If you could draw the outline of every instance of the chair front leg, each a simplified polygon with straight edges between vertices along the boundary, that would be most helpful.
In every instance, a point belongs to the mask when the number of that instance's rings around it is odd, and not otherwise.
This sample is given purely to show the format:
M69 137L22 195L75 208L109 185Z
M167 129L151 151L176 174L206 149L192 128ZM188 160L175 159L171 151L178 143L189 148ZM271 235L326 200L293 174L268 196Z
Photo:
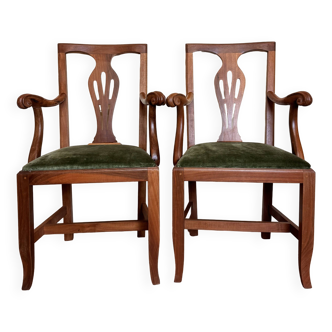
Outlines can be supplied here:
M184 260L184 182L183 169L175 167L173 170L173 208L172 206L173 214L173 243L175 259L175 282L181 282L182 280Z
M153 285L160 284L158 269L159 244L160 242L160 222L159 199L159 169L156 167L151 167L148 171L148 230L149 252L149 259L151 280Z
M304 177L303 184L300 184L300 206L299 229L299 270L302 284L304 288L312 288L310 277L310 267L313 250L314 240L314 219L315 197L315 173L312 169L304 172Z
M30 290L33 280L34 272L34 228L33 205L33 189L31 185L29 185L29 180L28 176L18 172L17 179L18 203L18 219L19 241L19 249L23 267L23 277L22 290Z

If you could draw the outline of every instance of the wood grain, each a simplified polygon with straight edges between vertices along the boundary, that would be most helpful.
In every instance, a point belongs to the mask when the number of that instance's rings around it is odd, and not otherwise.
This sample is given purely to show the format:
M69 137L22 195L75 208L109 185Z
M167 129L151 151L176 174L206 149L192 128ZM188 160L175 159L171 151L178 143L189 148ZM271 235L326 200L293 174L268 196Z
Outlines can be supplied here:
M34 242L36 242L45 234L44 229L45 225L55 224L59 222L67 213L67 208L64 206L60 207L55 213L48 218L34 230Z
M35 121L35 126L34 135L29 155L28 162L30 162L37 158L41 156L41 152L43 139L43 133L44 125L43 118L42 107L51 107L59 105L63 103L67 98L65 93L60 93L59 96L52 100L48 100L39 96L30 94L24 94L19 97L17 101L17 105L22 109L26 109L33 106L34 117Z
M270 91L275 92L275 51L267 51L267 66L266 89L265 122L265 144L274 146L274 133L275 109L275 105L267 96L267 92Z
M128 220L126 221L114 221L92 222L77 222L70 224L44 225L44 234L66 234L81 233L104 232L110 232L129 231L148 230L148 225L146 221Z
M173 214L173 243L175 259L175 282L181 282L182 280L184 260L184 178L183 169L177 167L173 169L173 204L172 208Z
M92 169L49 171L19 172L17 176L19 233L19 244L24 273L22 289L29 289L32 284L34 269L34 242L41 238L45 234L63 234L66 241L72 240L75 233L118 231L137 231L138 237L145 237L145 230L149 230L149 253L151 280L153 284L159 284L158 264L159 242L159 167L143 168L123 168L112 169ZM19 107L24 108L33 107L35 118L35 133L29 156L29 162L41 156L43 133L43 120L42 107L47 107L60 105L59 117L60 121L60 148L69 147L69 118L68 99L67 62L66 55L70 53L76 53L89 55L95 59L96 64L88 80L88 85L97 121L97 131L93 144L117 144L112 125L112 121L119 88L119 78L111 66L111 62L114 57L127 53L135 53L140 55L139 110L139 147L147 151L147 105L150 105L149 113L150 143L150 153L157 166L160 160L156 123L156 107L165 104L165 96L160 92L147 93L147 44L102 45L58 44L59 92L59 96L53 100L48 100L36 95L26 94L19 97L17 102ZM87 183L103 183L106 182L138 182L138 195L137 220L113 222L99 222L73 223L73 214L72 184ZM61 184L63 206L34 230L33 213L33 185ZM149 189L149 209L146 204L146 185L147 181ZM63 218L64 224L55 224ZM142 101L142 95L146 96L146 102Z
M72 224L73 222L73 213L72 194L72 185L70 184L62 184L62 195L63 205L66 209L66 213L64 217L64 224ZM65 241L69 241L73 240L74 236L73 234L65 234L64 239Z
M69 131L69 115L68 96L65 101L60 104L59 116L60 126L60 148L66 147L70 146ZM67 69L67 63L66 54L58 52L58 65L59 87L59 94L64 93L67 97L68 95Z
M215 89L222 119L222 131L219 137L218 141L241 141L241 137L237 128L237 122L245 85L245 77L237 63L238 58L243 54L248 52L259 51L266 52L268 57L267 64L267 91L274 91L275 73L275 42L263 42L259 43L223 44L186 44L186 93L194 93L193 74L193 52L206 52L218 55L222 60L222 66L215 78ZM266 124L265 137L266 144L274 145L274 105L267 97L266 104ZM188 148L195 144L194 107L193 102L187 106L187 124ZM232 73L232 80L230 84L228 83L227 76L228 71ZM235 96L237 79L239 82L239 94ZM224 88L221 92L219 85L219 81L223 81Z
M129 44L107 45L100 45L82 44L78 44L58 43L58 52L67 54L69 53L94 54L110 54L119 55L127 53L137 53L135 54L147 53L147 44Z
M225 53L239 53L243 54L248 52L257 51L262 51L266 52L271 51L275 51L275 42L260 42L256 43L248 43L226 44L186 44L186 53L191 53L199 51L203 52L207 52L216 54Z
M43 139L43 134L44 126L43 115L41 107L34 107L33 109L34 113L35 125L34 135L28 158L28 162L30 162L37 158L41 156L42 145Z
M262 204L262 222L263 220L267 221L271 221L271 216L270 209L269 209L272 204L273 190L273 183L263 183L263 187ZM263 239L270 239L271 235L270 233L261 233L262 240Z
M145 105L149 105L149 131L150 151L150 155L155 162L158 167L160 163L160 157L158 139L157 135L156 114L156 106L160 106L165 105L166 99L163 93L159 91L154 91L145 96L145 93L140 93L140 99L141 103Z
M173 164L175 165L181 157L183 153L183 142L184 120L184 106L190 105L193 101L194 96L193 93L190 93L186 96L177 93L173 93L167 97L166 103L168 107L177 107L177 125L175 141L174 145L173 160Z
M315 198L314 193L315 188L314 171L310 169L222 168L201 167L197 168L182 168L174 167L173 172L173 242L176 267L175 282L182 281L184 258L184 228L188 229L191 235L196 235L198 230L223 230L261 232L262 239L269 239L272 232L289 232L299 240L299 267L302 284L306 288L310 288L311 284L309 271L313 247L313 226ZM187 97L178 93L172 93L167 99L167 106L172 107L177 106L177 125L174 149L173 162L175 166L183 154L184 109L187 104L187 145L188 149L195 144L194 107L194 100L188 101L188 95L194 95L193 52L208 52L219 56L222 61L222 65L215 78L214 84L222 120L222 130L218 141L231 142L242 140L237 128L240 105L244 94L245 77L238 65L238 58L245 53L255 51L266 52L267 56L265 123L265 144L274 146L274 132L275 104L290 106L289 127L293 154L304 159L298 128L298 106L309 106L312 102L312 97L308 92L301 91L280 99L275 93L275 42L265 42L261 43L223 44L186 44L186 89ZM197 212L197 198L196 181L263 183L262 208L262 221L206 220L198 219ZM273 191L273 183L296 183L300 185L300 223L299 227L272 205ZM184 180L189 182L189 203L184 211ZM191 209L190 219L184 219ZM272 222L273 217L279 222Z
M195 129L194 108L194 100L192 100L192 102L187 105L187 148L188 150L191 146L195 145ZM193 73L193 53L187 53L186 56L186 94L188 97L189 93L193 94L194 90Z
M184 177L185 181L202 181L225 182L236 182L259 183L303 183L303 170L293 169L256 169L234 168L184 168Z
M279 98L273 91L268 91L267 96L270 101L279 105L290 105L289 116L289 127L292 149L292 153L296 155L302 159L304 159L304 156L302 146L300 139L298 127L298 106L308 106L312 103L312 99L311 95L307 92L303 91L297 92L289 95L284 98Z
M215 76L214 86L221 114L222 122L222 129L218 141L242 141L238 129L238 117L245 87L245 77L242 71L238 66L237 62L241 53L222 53L218 54L222 61L222 66ZM220 81L223 81L223 92L220 88ZM236 96L236 85L239 84L239 90ZM229 83L229 73L231 77L231 81Z
M156 168L150 168L148 172L148 225L149 247L149 260L151 280L153 285L160 284L160 280L158 270L159 247L160 239L160 223L159 200L159 170Z
M287 217L280 211L275 207L272 204L269 208L269 211L270 213L277 221L282 222L287 222L290 226L290 231L298 240L299 236L299 227Z
M53 107L59 105L65 101L67 97L65 93L60 93L59 96L52 100L48 100L42 97L36 95L28 94L24 94L20 96L17 100L17 104L19 108L24 109L26 109L30 107L35 107L39 108L44 107Z
M98 53L91 56L95 59L96 63L95 67L89 78L88 83L89 90L95 111L97 122L97 132L93 141L93 143L110 143L117 142L113 132L113 117L115 105L117 99L119 88L119 80L118 76L112 67L111 62L113 58L114 54L102 54ZM103 87L102 77L103 73L105 78L104 86ZM110 91L111 82L113 82L113 90ZM96 85L98 93L95 91Z
M148 177L147 174L149 169L145 168L123 168L121 169L102 169L80 170L71 170L49 171L21 172L23 173L27 173L31 185L60 184L89 183L121 182L147 181Z
M315 173L312 169L304 172L304 179L303 184L300 184L300 205L299 228L299 268L301 280L302 284L304 288L312 288L311 280L310 275L310 267L313 250L314 240L314 225L315 203Z
M192 219L196 219L198 218L197 205L197 189L196 182L194 181L189 181L188 184L189 197L189 201L192 203L191 208L191 213L190 218ZM189 234L192 236L198 236L198 230L193 230L189 229Z
M23 277L22 290L29 290L32 284L34 275L34 264L35 260L34 253L34 227L33 204L33 188L29 184L28 178L21 173L18 173L17 178L18 212L18 220L19 242L19 249L23 267Z
M147 151L147 106L140 101L139 102L139 147L146 151ZM140 54L140 95L142 92L145 96L147 93L147 53L146 52Z
M290 232L290 225L287 223L281 223L265 221L245 221L223 220L215 220L193 219L186 219L184 223L186 229L208 230L225 231L235 231L258 232Z

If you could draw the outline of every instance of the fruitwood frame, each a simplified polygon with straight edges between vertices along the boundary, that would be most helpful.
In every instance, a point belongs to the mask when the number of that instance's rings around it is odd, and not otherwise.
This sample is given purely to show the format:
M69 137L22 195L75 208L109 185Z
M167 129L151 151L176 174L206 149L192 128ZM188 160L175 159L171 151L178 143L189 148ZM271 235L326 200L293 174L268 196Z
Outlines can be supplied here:
M158 166L160 161L158 141L156 127L156 106L165 104L165 96L158 91L147 94L147 44L119 45L100 45L58 44L59 82L59 96L53 100L47 100L39 96L27 94L18 97L18 106L24 109L32 106L35 117L35 132L29 155L28 162L40 157L43 137L43 120L42 107L47 107L60 105L60 148L69 147L69 127L67 86L66 53L78 53L90 55L96 60L96 66L89 79L90 92L97 118L97 133L94 140L94 144L112 144L117 143L112 130L112 121L119 81L115 72L111 67L111 58L126 53L135 53L140 55L139 133L139 147L147 151L147 105L149 105L149 126L150 154L157 166L146 168L125 168L81 170L35 171L30 172L22 171L17 174L19 236L19 245L23 268L23 290L28 290L32 286L34 271L34 244L45 234L64 234L65 241L73 240L73 233L124 231L137 231L138 237L144 237L147 229L149 237L149 259L151 280L154 285L160 283L158 271L158 260L160 232L159 217L159 171ZM73 223L72 194L72 184L85 183L102 183L104 182L138 182L138 216L136 220ZM33 203L33 185L62 184L63 206L36 228L34 226ZM102 93L100 76L102 72L106 73L106 91L108 91L111 79L115 80L112 96ZM93 86L93 81L97 82L100 98L94 95ZM146 184L148 184L148 206L146 202ZM57 223L63 218L63 224Z
M315 178L315 172L311 169L258 169L236 168L183 168L174 166L173 170L173 241L176 267L175 276L175 282L182 282L184 259L184 230L188 229L191 236L198 236L198 230L219 230L261 232L262 239L270 239L270 232L289 232L300 241L298 254L300 278L304 288L311 288L310 271L310 266L313 249L314 237ZM237 117L243 93L244 86L240 87L239 97L235 98L235 82L238 77L243 85L244 77L237 64L237 60L240 55L253 51L267 52L267 73L265 127L265 144L274 145L274 104L289 105L289 126L293 153L304 160L302 147L299 136L297 118L298 106L308 106L313 102L309 93L303 91L292 94L284 98L280 98L275 95L275 42L264 42L262 43L228 44L186 44L186 96L174 93L167 98L167 105L171 107L177 106L177 125L173 159L175 166L183 154L184 106L187 106L187 144L188 148L195 145L194 114L193 63L193 53L199 51L212 53L218 55L223 61L223 66L216 75L215 86L223 123L222 131L218 141L242 141L237 131ZM231 182L250 182L263 184L262 221L202 220L197 217L197 196L196 181ZM300 201L299 222L298 226L277 209L272 203L273 183L298 183L300 187ZM227 78L224 68L233 72L233 79L223 97L219 90L219 80ZM184 202L184 181L188 181L189 193L189 202L185 209ZM228 105L234 105L235 110L230 112ZM190 217L186 219L186 215L191 211ZM272 216L278 222L271 222ZM228 119L228 127L224 124ZM232 121L229 120L233 113Z

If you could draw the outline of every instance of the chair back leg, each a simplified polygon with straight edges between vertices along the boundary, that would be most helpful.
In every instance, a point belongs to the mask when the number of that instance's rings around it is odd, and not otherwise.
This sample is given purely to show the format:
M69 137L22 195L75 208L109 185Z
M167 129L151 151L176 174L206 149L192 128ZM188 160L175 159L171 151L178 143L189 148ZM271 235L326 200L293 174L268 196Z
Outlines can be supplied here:
M190 218L193 219L198 219L197 212L197 192L196 181L190 181L188 182L189 192L189 202L192 202L191 210L191 214ZM193 236L198 236L198 230L188 230L190 235Z
M145 202L146 205L146 183L145 181L143 182L138 182L138 220L143 220L144 218L143 212L142 211L142 207ZM137 237L145 237L145 231L143 230L139 231L137 231Z
M269 213L269 208L271 208L274 203L274 196L273 183L263 183L262 186L262 207L261 220L267 221L269 220L273 221ZM261 238L265 241L270 241L272 238L272 233L261 233Z
M72 197L72 185L70 184L62 184L62 192L63 206L67 208L67 212L63 219L65 224L72 223L73 223L73 216ZM73 240L74 236L73 232L72 234L66 234L64 235L64 239L65 241L69 241Z

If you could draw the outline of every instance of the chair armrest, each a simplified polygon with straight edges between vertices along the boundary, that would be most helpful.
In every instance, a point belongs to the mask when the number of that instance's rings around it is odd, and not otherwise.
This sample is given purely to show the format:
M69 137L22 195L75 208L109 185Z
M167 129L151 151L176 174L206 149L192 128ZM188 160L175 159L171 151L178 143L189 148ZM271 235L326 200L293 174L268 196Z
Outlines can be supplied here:
M156 118L156 106L160 106L165 105L166 99L163 93L158 91L150 93L146 95L144 92L140 93L140 101L145 105L149 105L149 131L150 151L150 155L155 162L158 167L160 163L160 157L158 139L157 135Z
M289 127L292 149L292 153L296 155L302 159L304 159L304 155L300 139L298 127L298 106L309 106L313 101L311 96L308 92L302 91L294 93L289 95L284 98L279 98L273 91L267 91L267 98L274 103L280 105L290 105L289 114Z
M296 92L289 95L283 98L278 97L274 92L270 91L267 92L267 97L273 102L279 105L295 105L293 104L300 106L309 106L312 102L313 101L311 96L308 92L304 91Z
M182 94L174 93L168 96L166 103L168 107L173 107L177 106L177 124L175 142L174 144L173 161L174 166L182 156L183 152L183 142L184 120L184 106L188 105L193 101L194 95L191 91L186 97Z
M35 159L41 156L41 152L43 137L43 120L42 107L47 107L56 106L60 104L66 100L67 95L63 93L53 100L48 100L36 95L28 94L24 94L19 97L17 101L18 108L26 109L32 106L34 112L35 126L34 135L29 154L28 163Z
M17 103L18 107L22 109L26 109L32 106L33 107L49 107L56 106L60 104L66 100L66 95L67 94L63 93L59 95L59 96L52 100L48 100L36 95L28 94L24 94L19 97L17 101Z

